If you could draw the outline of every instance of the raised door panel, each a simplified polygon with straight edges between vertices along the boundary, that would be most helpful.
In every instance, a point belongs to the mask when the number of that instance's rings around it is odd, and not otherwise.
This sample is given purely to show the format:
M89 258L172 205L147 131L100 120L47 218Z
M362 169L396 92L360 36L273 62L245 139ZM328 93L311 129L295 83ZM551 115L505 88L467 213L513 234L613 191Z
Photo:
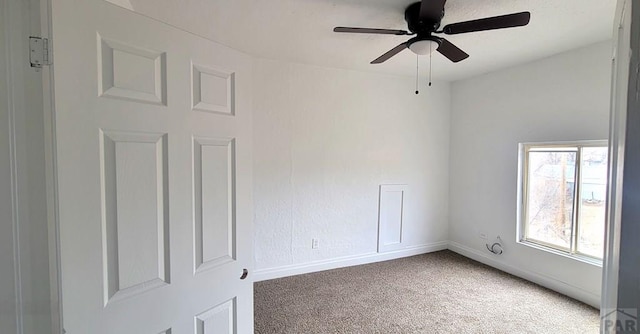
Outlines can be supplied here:
M227 71L213 69L199 65L192 64L192 107L194 110L208 112L230 115L235 115L235 73Z
M98 80L99 96L128 100L146 103L166 105L166 53L141 48L104 38L98 33L98 57L99 75Z
M195 317L195 324L196 330L195 334L233 334L237 333L236 326L237 319L236 316L236 303L235 299L231 299L211 309L200 314Z
M167 171L167 136L163 134L112 132L102 132L101 140L102 156L101 172L102 176L102 202L103 262L105 287L104 292L105 304L113 298L120 298L169 283L169 256Z
M207 270L235 260L235 142L231 139L194 138L193 146L194 184L194 193L195 267L195 271Z

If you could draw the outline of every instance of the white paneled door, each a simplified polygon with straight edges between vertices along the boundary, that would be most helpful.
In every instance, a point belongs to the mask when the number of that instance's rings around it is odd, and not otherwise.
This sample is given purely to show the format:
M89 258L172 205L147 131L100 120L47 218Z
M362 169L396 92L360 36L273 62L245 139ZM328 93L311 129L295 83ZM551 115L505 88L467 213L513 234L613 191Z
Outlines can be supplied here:
M178 29L100 0L52 0L52 13L55 77L58 194L62 273L64 326L68 334L253 333L251 197L251 61L248 56Z

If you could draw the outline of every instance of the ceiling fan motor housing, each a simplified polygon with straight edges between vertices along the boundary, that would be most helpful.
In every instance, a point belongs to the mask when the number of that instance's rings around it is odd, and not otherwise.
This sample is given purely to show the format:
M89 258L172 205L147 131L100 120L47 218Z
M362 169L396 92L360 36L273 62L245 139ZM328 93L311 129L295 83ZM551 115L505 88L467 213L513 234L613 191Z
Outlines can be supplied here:
M421 19L420 14L421 2L416 2L406 8L405 13L405 19L408 25L408 28L410 31L419 35L429 35L438 29L440 25L442 18L444 15L444 10L440 15L437 21L426 19Z

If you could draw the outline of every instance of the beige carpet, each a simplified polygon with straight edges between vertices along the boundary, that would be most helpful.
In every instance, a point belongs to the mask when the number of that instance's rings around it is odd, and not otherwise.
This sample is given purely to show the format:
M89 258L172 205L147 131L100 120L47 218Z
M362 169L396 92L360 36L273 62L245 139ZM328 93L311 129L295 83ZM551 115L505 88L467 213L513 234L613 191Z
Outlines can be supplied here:
M599 315L596 309L549 290L471 260L449 251L443 251L408 258L260 282L255 283L255 332L262 334L289 333L464 333L551 333L555 334L574 333L598 333Z

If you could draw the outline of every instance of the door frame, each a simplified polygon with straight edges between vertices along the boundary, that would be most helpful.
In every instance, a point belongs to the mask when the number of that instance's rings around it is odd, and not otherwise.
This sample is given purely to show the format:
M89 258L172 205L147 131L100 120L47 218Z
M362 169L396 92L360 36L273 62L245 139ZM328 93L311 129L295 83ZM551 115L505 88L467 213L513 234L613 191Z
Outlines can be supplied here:
M60 244L60 227L58 211L58 191L56 141L55 110L54 65L53 59L51 59L51 65L42 67L42 82L44 129L45 147L46 183L49 247L50 275L52 334L65 334L62 301L63 292L62 288ZM39 2L41 36L49 39L49 54L52 58L54 44L51 37L52 26L51 11L52 5L51 0L31 0Z
M637 332L637 315L640 308L640 288L637 283L640 278L640 269L637 265L637 258L640 254L640 246L637 241L640 234L640 210L637 205L637 195L640 190L640 151L637 144L640 137L640 85L640 57L637 52L640 48L640 6L632 0L618 0L618 7L625 3L626 17L631 19L622 22L621 27L626 30L628 40L621 41L617 52L622 52L625 61L618 64L620 72L626 74L619 78L622 82L619 88L614 84L613 100L612 118L618 122L613 122L611 131L612 145L616 146L621 158L611 162L611 170L617 172L615 194L611 194L611 207L607 226L609 233L607 243L605 269L603 276L603 306L602 318L610 323L602 328L603 333L614 333L618 313L624 317L624 313L634 309L636 313L636 328L633 332ZM616 17L616 24L621 22Z
M14 85L13 73L14 67L12 60L15 56L11 46L11 38L16 35L9 21L11 14L8 0L0 0L0 15L2 15L0 30L0 76L4 79L0 83L0 128L0 141L1 145L0 150L0 188L2 200L0 204L0 218L3 222L9 220L11 226L0 225L0 242L4 245L10 245L11 252L10 256L0 258L0 267L2 271L0 277L0 287L1 295L8 300L2 301L12 308L1 315L4 321L0 321L0 331L19 332L22 320L21 299L19 292L21 291L19 269L16 265L19 261L19 256L17 244L18 238L15 232L18 224L16 207L17 195L14 185L17 180L15 173L15 155L16 145L14 140L15 136L15 126L14 116L16 108L12 104L13 92L8 89ZM13 300L9 301L9 296L13 296ZM3 141L7 139L8 145Z
M609 158L607 209L605 229L605 251L603 259L602 285L600 314L602 321L616 322L616 313L609 312L617 308L618 275L620 256L620 219L622 200L623 176L625 146L625 139L627 104L627 95L629 79L629 73L628 68L630 59L628 53L630 47L629 40L625 40L632 25L626 18L630 17L632 2L627 0L618 0L614 22L613 51L611 93L610 115ZM602 331L608 333L609 329L603 325Z
M63 333L57 228L55 162L55 133L52 82L53 70L51 66L44 66L39 69L29 67L29 36L48 38L50 29L50 0L0 0L1 29L0 46L1 60L0 65L5 87L0 93L1 116L8 118L7 126L9 154L0 159L2 164L10 170L10 193L11 203L0 203L9 208L11 219L13 259L12 264L2 263L2 270L10 270L14 278L13 287L0 286L3 290L13 288L6 293L13 294L14 323L0 326L2 332L25 334L37 332L58 334ZM48 284L48 289L32 289L35 284ZM38 242L30 240L35 234L39 237ZM26 308L26 304L31 304L30 308L37 307L36 311ZM38 325L34 328L32 321L37 318Z

